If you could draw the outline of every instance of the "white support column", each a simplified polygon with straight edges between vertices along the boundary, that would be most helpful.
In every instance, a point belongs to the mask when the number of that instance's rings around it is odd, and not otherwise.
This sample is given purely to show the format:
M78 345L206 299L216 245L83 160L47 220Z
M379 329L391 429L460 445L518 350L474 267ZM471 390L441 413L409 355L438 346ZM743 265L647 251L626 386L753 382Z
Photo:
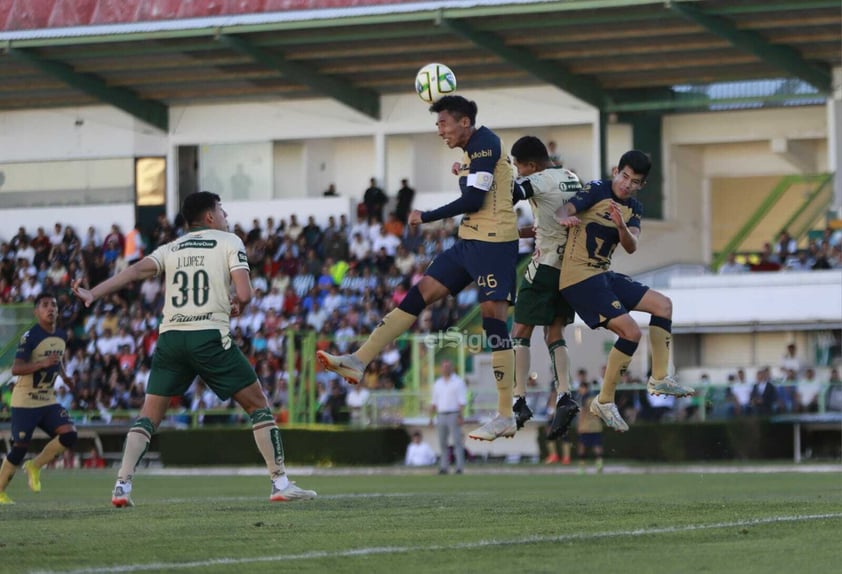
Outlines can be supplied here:
M386 134L381 124L378 127L374 135L374 148L375 164L373 167L373 176L376 178L378 186L385 190L387 189L388 182L385 181L387 170Z
M709 266L711 262L713 253L712 246L712 200L711 179L705 176L702 181L702 205L701 209L702 219L702 232L701 236L702 248L702 253L705 264Z
M833 199L831 208L835 210L837 218L842 218L842 68L834 68L833 73L833 91L827 103L828 117L828 169L835 174L833 185Z
M595 111L592 127L592 147L593 151L592 176L590 179L602 179L605 170L605 166L600 165L601 161L601 142L600 119L600 115L598 110ZM605 134L607 135L607 128Z
M167 141L166 166L166 216L169 221L173 221L176 215L180 212L181 206L179 199L179 173L178 146L168 138Z

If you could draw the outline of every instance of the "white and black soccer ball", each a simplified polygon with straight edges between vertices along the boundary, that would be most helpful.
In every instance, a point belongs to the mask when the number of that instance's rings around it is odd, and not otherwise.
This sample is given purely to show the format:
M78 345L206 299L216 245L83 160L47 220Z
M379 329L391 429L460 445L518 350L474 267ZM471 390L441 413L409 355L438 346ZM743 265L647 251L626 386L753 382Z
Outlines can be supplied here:
M457 84L455 75L449 67L440 63L431 63L422 67L418 72L416 76L415 83L416 92L421 99L427 103L432 103L438 100L442 97L454 93L456 90Z

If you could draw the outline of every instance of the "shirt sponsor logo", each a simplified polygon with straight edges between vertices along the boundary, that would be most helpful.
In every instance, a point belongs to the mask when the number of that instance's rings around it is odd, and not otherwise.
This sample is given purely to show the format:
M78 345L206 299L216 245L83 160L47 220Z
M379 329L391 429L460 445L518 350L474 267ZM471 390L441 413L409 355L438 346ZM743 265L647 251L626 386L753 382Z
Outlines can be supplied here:
M178 313L171 316L169 320L170 323L185 323L197 321L207 321L212 320L213 313L209 312L208 313L195 315L189 315Z
M480 158L491 157L494 155L491 149L487 149L475 152L470 155L470 159L472 160Z
M217 241L213 239L189 239L179 243L174 244L170 247L172 251L177 251L188 248L211 249L217 245Z

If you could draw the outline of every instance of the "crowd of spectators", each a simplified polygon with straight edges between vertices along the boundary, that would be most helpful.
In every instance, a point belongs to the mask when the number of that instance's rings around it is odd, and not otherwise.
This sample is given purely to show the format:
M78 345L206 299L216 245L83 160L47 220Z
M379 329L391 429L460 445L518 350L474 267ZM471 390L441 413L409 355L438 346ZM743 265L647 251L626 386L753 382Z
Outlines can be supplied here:
M797 243L786 230L782 230L774 244L770 242L765 243L762 250L756 253L730 253L726 262L722 264L718 270L719 274L731 274L748 272L779 271L802 271L836 269L842 269L842 229L827 227L819 238L810 238L805 247L799 248Z
M431 259L456 241L454 221L417 228L406 227L392 213L384 225L363 215L351 225L345 215L330 218L323 228L311 216L303 226L297 218L254 220L248 230L238 224L231 230L243 239L252 271L253 300L231 324L233 340L253 364L268 397L279 410L288 404L287 334L291 328L299 345L302 333L317 332L317 347L336 353L347 352L358 338L362 340L387 312L398 305L410 287L419 280ZM59 385L58 400L70 410L109 420L111 412L137 408L143 403L163 300L163 277L150 278L85 309L70 292L71 281L80 277L94 286L150 251L182 234L186 229L162 215L139 249L138 229L125 234L116 224L103 239L92 226L81 239L72 227L56 223L51 234L39 227L33 235L23 227L0 247L0 303L30 302L44 289L57 295L60 311L59 326L68 331L66 370L72 380L69 388ZM388 347L368 368L363 383L367 391L401 388L408 368L409 346L399 343ZM320 421L343 421L349 417L347 384L333 373L319 370L316 376ZM467 289L456 299L444 300L424 311L413 329L422 332L448 329L477 299L476 289ZM191 410L226 407L198 381L173 406ZM0 409L5 408L0 395Z
M676 421L686 420L729 419L750 416L767 416L779 414L804 414L825 411L842 412L842 381L838 368L831 368L820 380L813 366L794 366L791 361L776 368L764 365L754 369L737 368L726 376L726 381L712 381L708 373L703 373L695 386L696 392L694 396L678 399L666 396L657 397L647 394L643 380L626 373L618 386L616 403L624 418L629 421L641 420L655 422L663 420ZM754 371L751 377L746 373Z

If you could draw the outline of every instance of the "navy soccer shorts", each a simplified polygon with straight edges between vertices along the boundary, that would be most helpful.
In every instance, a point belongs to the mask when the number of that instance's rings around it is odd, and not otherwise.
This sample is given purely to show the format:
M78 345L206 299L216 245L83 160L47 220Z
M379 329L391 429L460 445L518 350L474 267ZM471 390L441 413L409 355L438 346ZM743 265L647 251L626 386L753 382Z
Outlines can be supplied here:
M450 248L438 255L429 266L426 273L447 287L452 295L456 295L472 282L476 282L479 289L478 301L507 301L514 304L516 289L516 274L518 242L512 241L495 243L476 240L464 240L460 239Z

